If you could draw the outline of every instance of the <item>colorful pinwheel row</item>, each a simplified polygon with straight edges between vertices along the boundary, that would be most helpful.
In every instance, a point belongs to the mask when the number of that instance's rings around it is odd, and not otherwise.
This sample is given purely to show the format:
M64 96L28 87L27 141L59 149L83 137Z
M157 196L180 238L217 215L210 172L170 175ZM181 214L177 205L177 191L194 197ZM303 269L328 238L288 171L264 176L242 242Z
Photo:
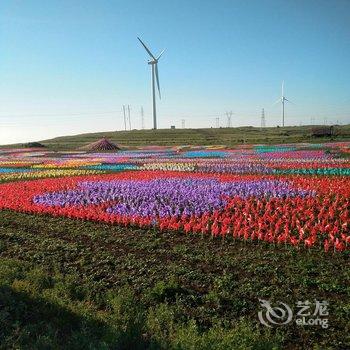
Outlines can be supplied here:
M326 251L342 251L349 250L350 244L349 224L350 220L350 179L344 176L329 177L307 176L239 175L196 173L173 171L133 171L108 174L81 176L70 176L58 179L47 179L0 184L0 208L35 213L47 213L52 215L107 222L112 224L133 225L141 227L157 227L161 230L175 230L187 233L197 233L223 237L229 237L249 241L263 241L276 244L287 244L295 246L314 247L321 247Z

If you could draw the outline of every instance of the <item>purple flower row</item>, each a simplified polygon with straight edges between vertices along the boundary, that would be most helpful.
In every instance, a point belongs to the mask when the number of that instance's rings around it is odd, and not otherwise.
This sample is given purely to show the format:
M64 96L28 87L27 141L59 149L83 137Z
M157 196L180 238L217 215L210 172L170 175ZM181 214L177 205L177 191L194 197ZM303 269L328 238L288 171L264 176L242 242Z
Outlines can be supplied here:
M306 196L313 193L292 188L288 183L275 180L268 180L241 182L220 182L214 179L188 179L158 179L149 181L131 180L84 182L80 183L77 189L43 194L33 198L34 203L47 206L71 206L99 204L109 202L113 202L106 212L113 214L149 217L162 217L186 215L194 215L198 216L215 210L224 208L227 203L227 199L237 196L244 198L252 196L257 197L277 197Z

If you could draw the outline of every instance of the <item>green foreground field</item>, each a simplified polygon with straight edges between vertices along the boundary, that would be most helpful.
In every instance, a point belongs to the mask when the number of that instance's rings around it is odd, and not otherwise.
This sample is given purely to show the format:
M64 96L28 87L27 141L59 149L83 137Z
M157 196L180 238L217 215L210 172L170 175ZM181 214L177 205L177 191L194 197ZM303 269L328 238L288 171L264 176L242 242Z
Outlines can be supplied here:
M322 251L301 249L210 238L171 232L160 233L155 230L134 229L69 219L0 211L0 349L7 349L192 349L347 349L350 342L350 283L349 254L326 254ZM291 324L270 329L261 325L258 320L259 298L285 302L292 306L299 300L327 300L329 304L329 329Z
M73 150L104 137L105 137L123 147L134 147L156 145L160 146L197 145L222 145L230 147L240 144L274 144L283 143L309 142L313 143L335 141L343 141L350 140L350 124L341 126L335 126L334 130L337 136L333 137L312 137L312 131L315 127L320 129L324 126L314 126L274 127L261 128L253 127L194 129L181 129L137 130L93 133L70 136L59 137L52 139L39 142L53 150ZM19 145L11 145L7 147L21 146Z

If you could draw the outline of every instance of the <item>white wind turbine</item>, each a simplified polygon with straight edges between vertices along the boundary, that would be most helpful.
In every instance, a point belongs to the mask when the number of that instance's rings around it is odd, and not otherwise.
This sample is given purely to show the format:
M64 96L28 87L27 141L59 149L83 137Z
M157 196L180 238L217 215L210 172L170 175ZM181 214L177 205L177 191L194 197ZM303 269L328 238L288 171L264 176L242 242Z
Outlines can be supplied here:
M275 103L275 105L279 103L282 103L282 125L284 128L285 122L285 103L286 101L292 103L291 101L287 99L284 95L284 81L282 81L282 92L281 96Z
M148 62L149 65L151 65L152 83L152 101L153 119L153 123L154 127L153 127L156 131L157 127L156 108L155 84L155 80L157 82L157 86L159 95L159 98L161 98L159 81L158 68L158 62L160 58L164 52L164 50L156 57L154 56L144 43L138 36L137 38L143 46L151 58Z

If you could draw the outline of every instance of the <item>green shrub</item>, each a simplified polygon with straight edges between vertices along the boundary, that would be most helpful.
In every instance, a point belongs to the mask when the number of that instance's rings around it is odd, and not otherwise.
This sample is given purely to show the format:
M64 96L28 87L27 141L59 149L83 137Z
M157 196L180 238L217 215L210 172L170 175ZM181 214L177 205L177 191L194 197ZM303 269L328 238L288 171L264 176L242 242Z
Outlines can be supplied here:
M180 286L178 282L173 277L166 281L161 281L157 282L153 288L149 291L147 297L149 301L158 302L171 301L175 301L178 296L182 294L186 294L186 290Z
M145 346L145 342L143 338L143 328L145 321L144 310L141 304L136 299L130 288L124 287L117 291L109 292L107 298L107 302L111 312L109 317L109 321L113 327L113 328L116 333L116 341L118 348L133 349L143 348Z

